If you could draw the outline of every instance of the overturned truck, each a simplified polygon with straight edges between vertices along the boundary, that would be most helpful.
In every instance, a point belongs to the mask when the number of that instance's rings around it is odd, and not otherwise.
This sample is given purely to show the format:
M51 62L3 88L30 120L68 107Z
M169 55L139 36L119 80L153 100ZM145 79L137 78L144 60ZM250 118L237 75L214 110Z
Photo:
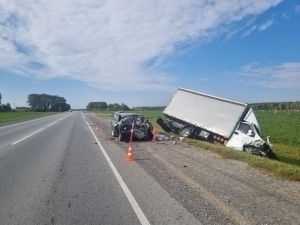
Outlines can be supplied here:
M197 138L206 140L210 142L221 144L234 149L272 158L276 158L276 157L271 148L267 137L267 144L260 136L261 131L253 110L247 104L233 101L205 94L181 88L179 88L163 112L166 117L157 119L157 123L167 132L172 132L180 134L184 137L191 138Z

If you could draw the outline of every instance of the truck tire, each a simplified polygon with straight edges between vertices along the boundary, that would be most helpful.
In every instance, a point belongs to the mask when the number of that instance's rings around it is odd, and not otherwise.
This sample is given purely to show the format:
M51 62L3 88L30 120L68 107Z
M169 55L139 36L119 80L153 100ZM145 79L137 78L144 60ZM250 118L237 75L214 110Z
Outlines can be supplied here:
M120 132L119 131L119 135L118 138L119 136L119 141L122 142L123 142L125 138L124 139L124 135Z
M191 137L191 128L190 127L186 127L181 130L181 134L182 136L187 138Z

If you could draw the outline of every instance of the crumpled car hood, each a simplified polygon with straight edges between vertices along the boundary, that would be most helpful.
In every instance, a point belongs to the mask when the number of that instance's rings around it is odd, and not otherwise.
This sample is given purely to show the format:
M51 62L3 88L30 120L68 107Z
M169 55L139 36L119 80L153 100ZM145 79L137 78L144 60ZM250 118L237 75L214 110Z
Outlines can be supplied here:
M133 136L139 139L142 139L148 135L148 132L150 128L150 125L147 123L143 123L139 117L135 122L132 118L128 116L128 117L123 118L122 120L118 122L118 125L123 126L127 126L131 127L129 128L130 130L133 123L133 120L134 122L134 125Z

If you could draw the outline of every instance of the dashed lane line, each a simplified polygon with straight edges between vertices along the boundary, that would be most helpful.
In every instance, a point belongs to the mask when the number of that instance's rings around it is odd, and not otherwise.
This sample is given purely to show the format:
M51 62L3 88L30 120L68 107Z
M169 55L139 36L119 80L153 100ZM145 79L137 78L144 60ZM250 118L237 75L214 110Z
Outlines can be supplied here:
M46 128L47 128L62 120L67 117L71 115L72 114L69 115L64 117L58 120L51 124L50 124L43 128L37 131L36 131L33 133L15 142L10 145L14 145L22 141L35 134L45 129Z

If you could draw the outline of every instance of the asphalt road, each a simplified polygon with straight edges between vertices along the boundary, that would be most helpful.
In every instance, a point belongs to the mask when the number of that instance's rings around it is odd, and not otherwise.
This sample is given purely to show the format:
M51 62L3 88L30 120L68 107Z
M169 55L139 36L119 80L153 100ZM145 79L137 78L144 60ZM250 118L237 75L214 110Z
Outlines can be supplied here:
M0 225L19 224L25 225L30 224L112 224L202 224L176 200L147 172L136 162L128 163L124 160L126 155L118 144L110 141L105 142L102 130L96 131L95 120L92 115L86 115L80 112L64 113L40 119L0 127Z

